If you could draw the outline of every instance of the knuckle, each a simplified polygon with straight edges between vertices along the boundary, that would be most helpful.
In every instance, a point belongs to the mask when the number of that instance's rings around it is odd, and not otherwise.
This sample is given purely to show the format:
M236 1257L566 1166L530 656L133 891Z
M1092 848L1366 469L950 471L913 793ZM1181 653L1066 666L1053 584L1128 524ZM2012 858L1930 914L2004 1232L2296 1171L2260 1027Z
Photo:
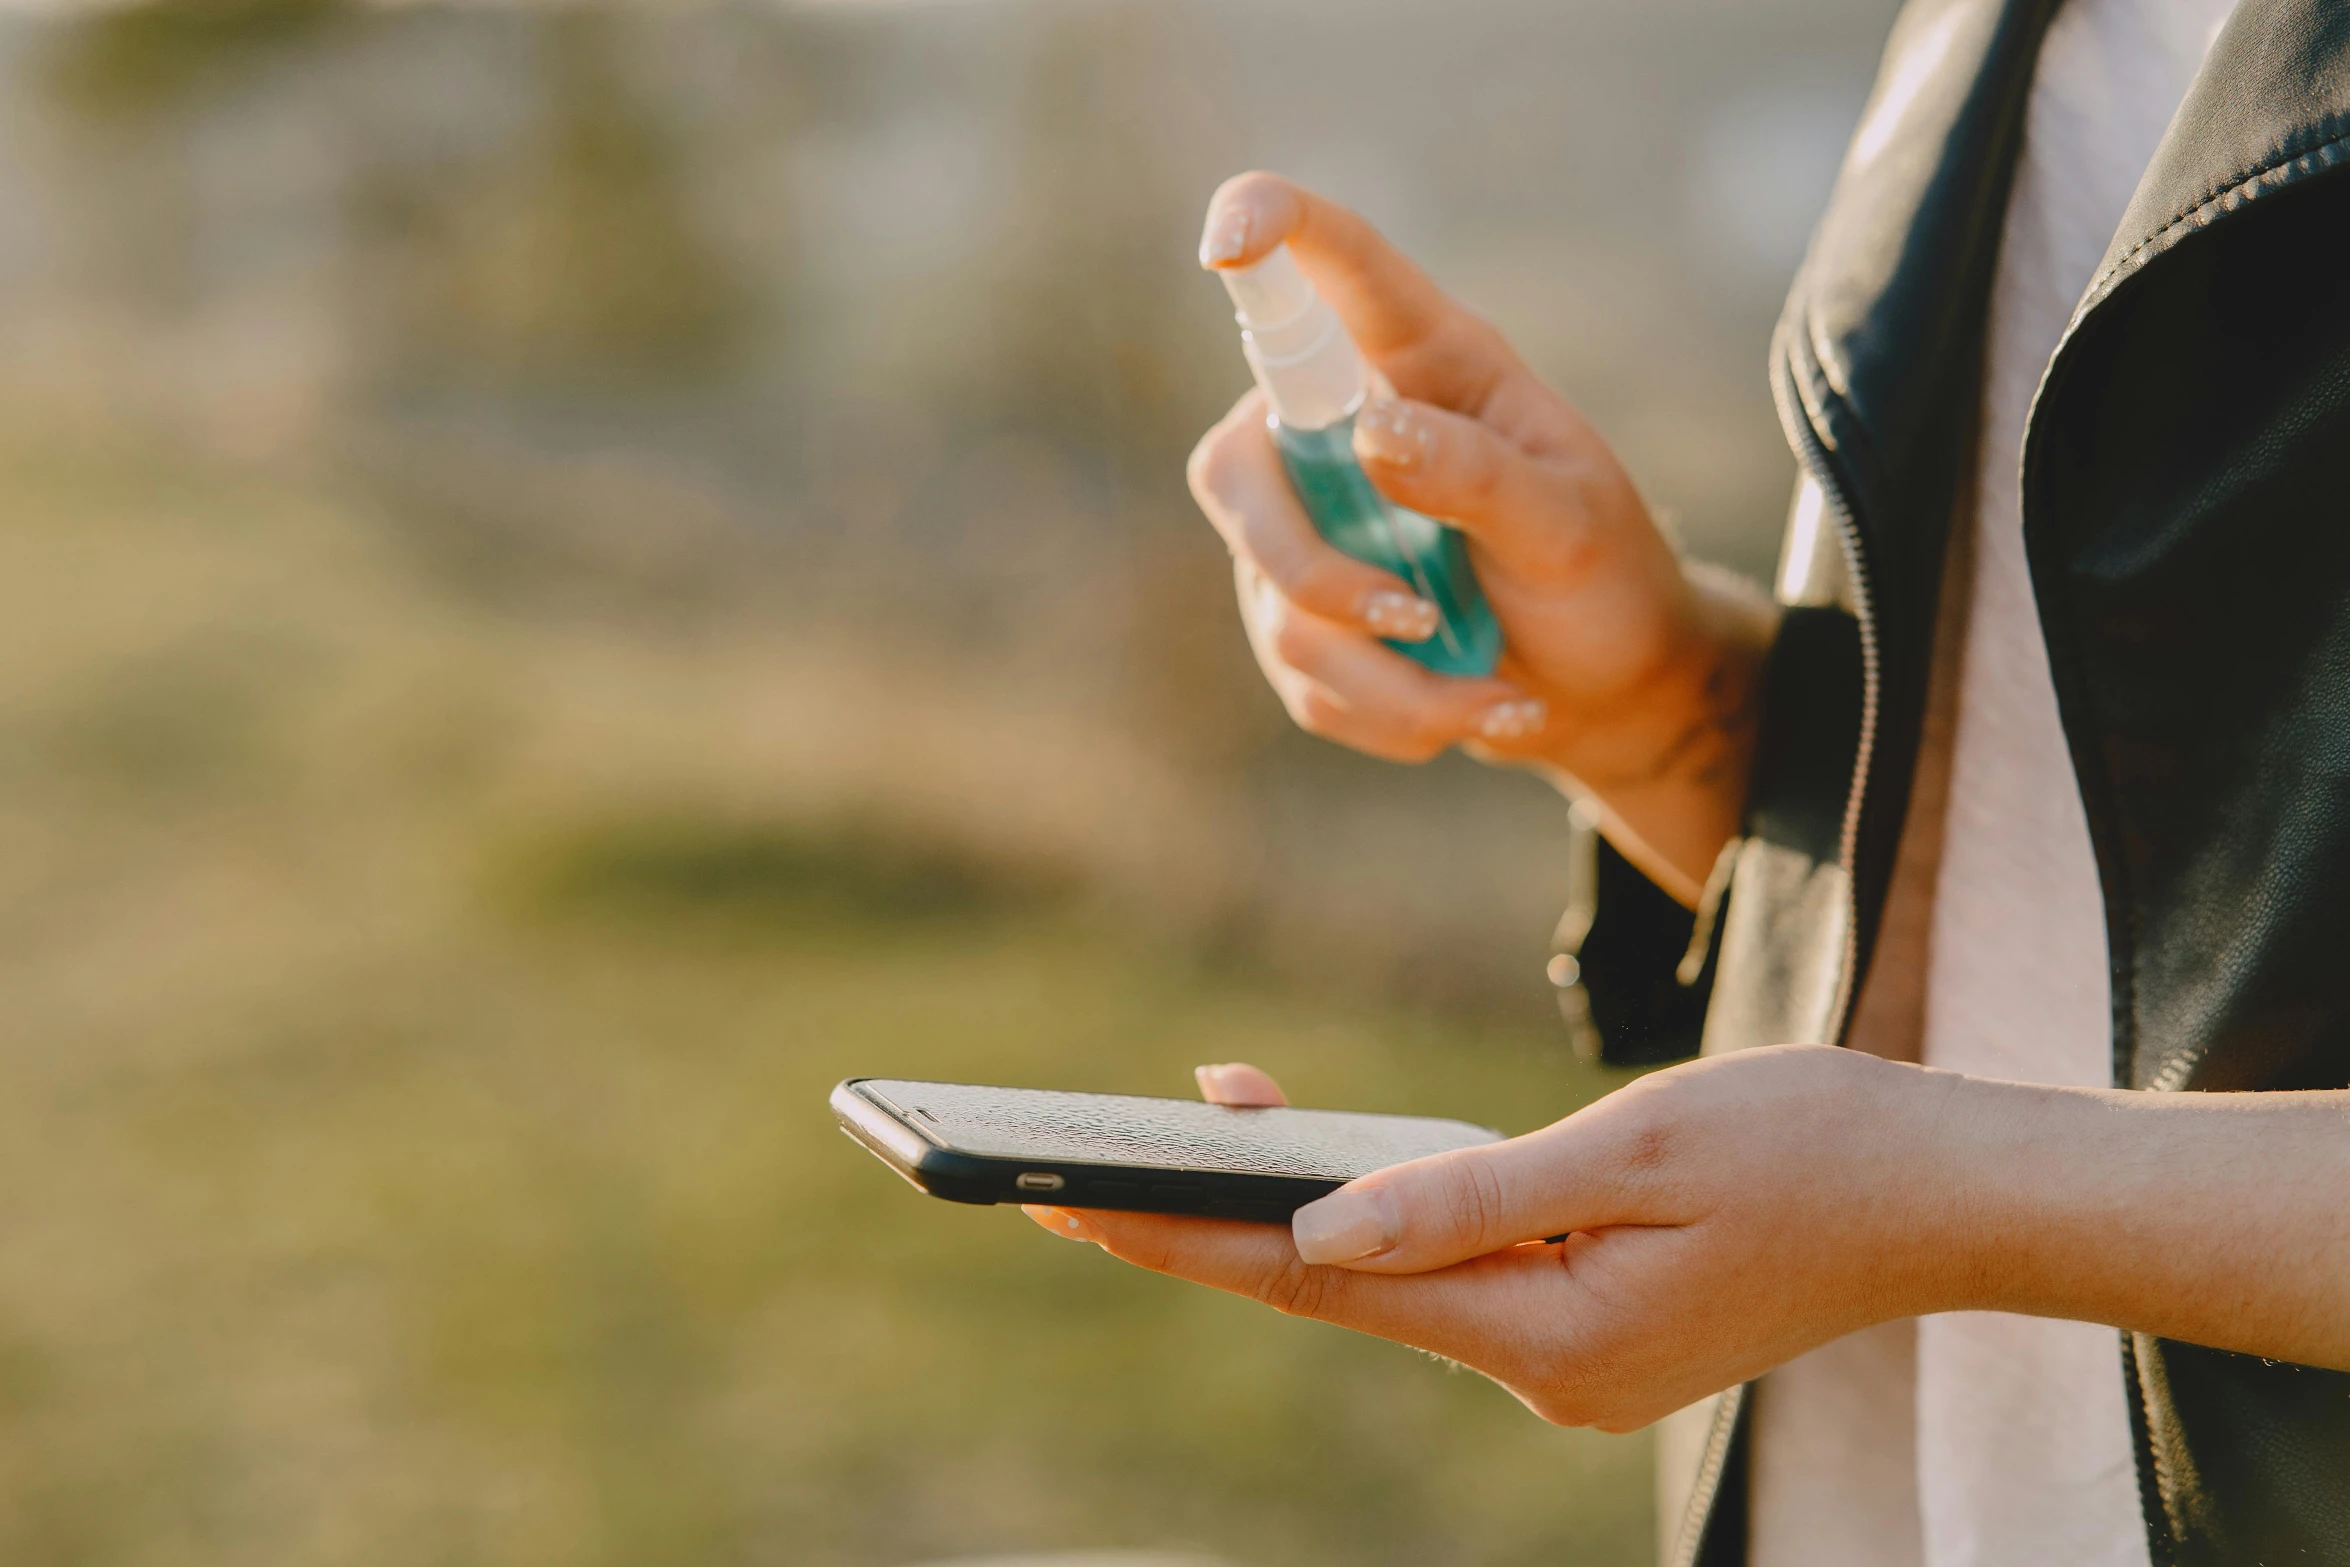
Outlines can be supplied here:
M1622 1163L1627 1173L1647 1175L1656 1173L1671 1163L1675 1140L1669 1126L1652 1122L1642 1124L1632 1129L1622 1156Z
M1655 1091L1626 1099L1624 1107L1626 1118L1616 1135L1610 1163L1625 1184L1652 1182L1666 1175L1679 1158L1682 1143L1679 1135L1681 1095L1674 1091L1677 1085L1660 1083Z
M1342 1277L1338 1270L1310 1265L1295 1258L1260 1278L1251 1293L1257 1301L1285 1315L1320 1319L1331 1308L1342 1287Z
M1277 657L1295 668L1311 656L1315 642L1312 628L1292 606L1284 605L1271 612L1266 630L1267 642Z
M1390 698L1372 716L1379 727L1375 744L1364 746L1382 759L1408 765L1425 764L1445 752L1454 738L1442 723L1414 702Z
M1305 732L1328 739L1342 723L1344 711L1336 701L1320 690L1310 688L1297 694L1287 705L1293 721Z
M1483 412L1520 363L1506 335L1482 315L1456 300L1451 300L1434 347L1437 357L1462 369L1441 400L1444 405L1475 417Z
M1497 383L1503 378L1502 373L1517 366L1520 361L1517 351L1504 331L1480 312L1464 308L1461 325L1465 339L1481 361L1497 367L1493 379ZM1489 397L1495 387L1489 386L1485 389Z
M1113 1233L1104 1249L1128 1263L1147 1271L1164 1273L1172 1271L1178 1259L1174 1244L1164 1236L1146 1229L1139 1233Z
M1453 443L1456 454L1452 463L1456 492L1466 504L1482 509L1489 508L1502 497L1506 488L1508 454L1503 451L1497 438L1487 437Z
M1469 1244L1484 1247L1493 1244L1505 1211L1504 1196L1499 1177L1486 1160L1464 1158L1452 1162L1441 1189L1442 1219L1450 1232Z
M1389 743L1381 752L1383 759L1406 765L1422 765L1433 760L1445 750L1446 742L1420 734L1414 734Z
M1355 748L1388 762L1404 765L1423 765L1445 750L1445 742L1408 723L1398 722L1392 713L1380 713L1369 716L1373 727L1353 741ZM1358 712L1358 721L1364 716Z
M1328 612L1337 612L1351 600L1348 587L1352 574L1341 565L1313 551L1302 549L1284 563L1289 567L1286 589L1297 603Z
M1233 511L1246 548L1266 578L1277 586L1284 597L1296 602L1305 596L1313 577L1314 565L1309 545L1293 535L1283 519L1258 511Z

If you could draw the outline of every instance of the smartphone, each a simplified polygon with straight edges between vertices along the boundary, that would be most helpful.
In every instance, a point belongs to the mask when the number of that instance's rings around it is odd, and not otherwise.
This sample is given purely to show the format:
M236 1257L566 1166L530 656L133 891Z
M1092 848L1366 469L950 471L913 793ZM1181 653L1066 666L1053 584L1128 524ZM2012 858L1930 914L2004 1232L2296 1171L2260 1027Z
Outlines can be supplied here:
M831 1105L843 1130L920 1190L936 1197L970 1204L1037 1203L1286 1223L1295 1210L1365 1173L1422 1156L1501 1140L1497 1131L1457 1120L1281 1107L1224 1107L1198 1101L886 1079L850 1079L832 1091Z

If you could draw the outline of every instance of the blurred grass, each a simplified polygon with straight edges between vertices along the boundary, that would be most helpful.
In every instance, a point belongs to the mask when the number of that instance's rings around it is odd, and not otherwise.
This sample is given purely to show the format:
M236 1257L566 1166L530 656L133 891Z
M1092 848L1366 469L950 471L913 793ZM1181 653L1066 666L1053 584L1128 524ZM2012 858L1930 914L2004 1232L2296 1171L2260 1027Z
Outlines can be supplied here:
M731 621L674 631L484 609L413 566L367 500L317 471L222 468L160 450L53 440L0 449L0 1234L0 1560L51 1563L745 1563L877 1567L967 1552L1090 1546L1197 1546L1245 1567L1629 1564L1648 1554L1647 1444L1543 1427L1493 1386L1409 1352L1122 1269L1017 1217L923 1200L833 1131L822 1095L852 1073L1183 1093L1194 1062L1247 1057L1278 1072L1302 1101L1539 1125L1602 1088L1548 1027L1410 1015L1371 997L1301 991L1118 918L1043 858L951 842L872 791L855 813L809 805L725 696L799 678Z
M1233 167L1285 167L1364 207L1584 405L1702 550L1766 571L1789 468L1754 371L1784 280L1690 171L1741 169L1757 103L1835 128L1873 69L1880 0L1372 9L1131 1L934 7L137 0L0 21L0 1069L0 1561L127 1564L632 1563L885 1567L967 1553L1113 1546L1196 1548L1242 1567L1598 1567L1649 1559L1648 1444L1544 1428L1493 1387L1416 1355L1121 1269L1017 1219L922 1200L833 1131L821 1094L865 1072L1180 1093L1201 1059L1258 1059L1308 1102L1539 1125L1607 1086L1568 1058L1539 969L1564 874L1556 794L1458 759L1396 770L1294 734L1233 631L1228 564L1182 494L1181 451L1242 383L1223 303L1190 260L1199 201Z
M684 926L695 930L756 928L772 933L833 926L844 919L883 922L965 922L1012 907L1034 907L1063 889L1040 868L991 865L953 844L924 844L907 832L877 825L832 828L823 833L682 818L647 818L582 828L528 849L514 869L515 893L542 915L589 914Z

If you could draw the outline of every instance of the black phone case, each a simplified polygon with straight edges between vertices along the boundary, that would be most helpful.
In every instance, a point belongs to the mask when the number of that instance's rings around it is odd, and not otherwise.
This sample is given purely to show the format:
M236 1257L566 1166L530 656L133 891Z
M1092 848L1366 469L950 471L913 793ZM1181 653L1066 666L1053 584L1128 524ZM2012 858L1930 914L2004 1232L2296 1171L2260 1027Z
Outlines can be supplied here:
M1037 1203L1286 1223L1297 1208L1372 1170L1425 1154L1499 1140L1498 1131L1456 1120L1332 1112L1221 1108L1190 1101L945 1084L905 1084L889 1079L850 1079L833 1090L830 1103L843 1130L919 1189L937 1198L970 1204ZM997 1140L1017 1143L1016 1119L1032 1119L1042 1102L1067 1119L1063 1140L1086 1143L1088 1157L1028 1155L1004 1147L977 1152L880 1094L881 1085L952 1090L968 1107L1001 1104L1008 1127ZM1179 1146L1167 1129L1170 1117L1180 1117L1191 1129ZM1212 1130L1201 1131L1202 1115L1218 1118Z

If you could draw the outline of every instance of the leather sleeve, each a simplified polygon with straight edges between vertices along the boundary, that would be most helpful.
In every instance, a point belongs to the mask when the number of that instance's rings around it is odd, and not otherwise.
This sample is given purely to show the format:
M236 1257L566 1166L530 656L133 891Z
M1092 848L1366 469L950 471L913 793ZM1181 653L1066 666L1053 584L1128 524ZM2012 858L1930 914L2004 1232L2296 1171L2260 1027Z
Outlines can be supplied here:
M1561 929L1580 933L1559 945L1577 958L1580 984L1603 1062L1620 1066L1655 1064L1697 1054L1739 878L1733 878L1705 919L1700 943L1698 917L1665 894L1603 841L1596 843L1584 910L1571 909ZM1835 863L1857 738L1861 657L1857 625L1849 614L1833 607L1788 609L1763 673L1762 720L1744 820L1747 841L1818 864Z
M1617 853L1603 838L1594 844L1595 868L1590 926L1577 954L1591 1024L1598 1034L1600 1060L1611 1066L1652 1065L1692 1055L1697 1051L1711 977L1710 962L1696 983L1683 984L1678 973L1691 942L1696 917Z
M1863 652L1855 617L1839 608L1787 609L1764 670L1761 721L1743 818L1744 833L1821 863L1834 863L1842 853L1841 837L1861 727Z

